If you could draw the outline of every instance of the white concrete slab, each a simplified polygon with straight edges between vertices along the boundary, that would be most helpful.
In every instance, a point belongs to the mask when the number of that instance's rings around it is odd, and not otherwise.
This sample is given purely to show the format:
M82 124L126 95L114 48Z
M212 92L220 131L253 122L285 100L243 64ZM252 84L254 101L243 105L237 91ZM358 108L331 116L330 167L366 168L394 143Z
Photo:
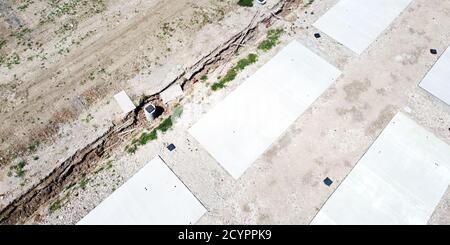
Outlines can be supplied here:
M450 48L448 48L433 67L420 84L420 87L424 89L450 106Z
M189 190L166 165L160 157L156 157L124 184L94 209L77 224L80 225L142 225L146 224L151 225L183 225L194 224L206 211L202 205L192 194Z
M367 225L372 224L378 225L382 224L389 225L406 224L426 224L445 192L450 182L450 147L442 141L400 112L394 118L347 177L332 195L314 219L311 224Z
M183 94L183 91L180 85L176 84L171 86L159 94L163 102L164 103L166 104L174 100Z
M123 113L127 113L135 109L136 108L134 104L128 96L125 91L122 91L120 92L114 96L114 97L121 109L122 109Z
M190 134L236 179L240 177L249 166L263 153L267 150L270 146L340 75L340 71L296 41L293 41L272 59L209 112L189 130Z
M358 54L361 54L371 43L375 41L380 34L389 26L413 0L341 0L315 23L314 26L334 39Z

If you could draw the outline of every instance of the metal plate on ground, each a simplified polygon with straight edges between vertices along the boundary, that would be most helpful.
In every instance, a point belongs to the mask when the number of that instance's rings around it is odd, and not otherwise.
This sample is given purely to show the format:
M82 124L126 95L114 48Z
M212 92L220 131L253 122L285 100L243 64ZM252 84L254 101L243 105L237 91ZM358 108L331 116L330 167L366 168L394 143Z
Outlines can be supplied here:
M388 27L413 0L341 0L321 17L314 25L314 26L353 51L360 54Z
M420 87L424 89L433 95L447 104L450 105L450 48L448 48L429 72L420 84Z
M124 184L101 203L77 224L80 225L185 225L194 224L207 211L189 190L167 166L160 157L156 157Z
M160 93L160 97L165 104L169 103L177 98L183 94L183 91L180 85L176 84L174 84L162 92Z
M437 206L450 183L450 146L439 139L402 113L398 113L393 119L347 177L332 195L311 223L325 225L331 224L346 225L373 225L426 224Z
M276 141L282 134L340 75L340 71L296 41L293 41L282 50L272 59L210 111L189 130L190 134L236 179L240 177L248 167Z
M121 91L121 92L115 95L114 97L117 102L124 113L127 113L135 109L135 105L134 104L126 93L125 91Z

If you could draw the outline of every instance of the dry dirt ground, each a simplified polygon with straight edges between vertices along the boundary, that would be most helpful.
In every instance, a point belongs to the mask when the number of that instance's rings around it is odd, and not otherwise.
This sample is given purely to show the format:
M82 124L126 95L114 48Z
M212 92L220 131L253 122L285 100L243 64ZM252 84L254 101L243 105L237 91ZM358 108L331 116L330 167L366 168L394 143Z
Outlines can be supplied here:
M248 42L230 59L211 70L203 80L190 87L178 102L183 108L183 113L167 133L158 133L158 139L139 147L133 155L124 150L130 142L121 142L117 150L98 161L96 169L83 175L77 183L66 186L62 192L41 206L25 223L30 224L74 224L115 190L155 156L159 154L209 211L199 220L198 224L308 224L328 198L347 175L396 113L402 110L441 139L450 144L450 107L422 90L417 85L439 57L430 54L429 49L436 48L440 55L450 44L450 2L435 0L415 0L399 18L362 54L358 56L325 35L316 40L313 34L318 31L311 25L338 0L316 0L312 4L300 5L287 15L274 19L272 28L285 28L278 46L268 52L257 51L256 46L265 37L266 27L260 25L254 38ZM125 88L137 100L141 93L151 94L160 90L183 70L249 24L257 11L270 12L271 5L246 9L236 7L233 1L171 1L170 7L162 1L133 2L110 1L105 9L96 14L80 16L84 21L77 21L79 30L93 28L100 32L91 36L92 40L62 55L56 52L45 61L27 63L2 68L2 109L2 151L28 137L23 134L34 126L24 118L47 114L50 119L59 109L79 104L83 106L73 123L59 124L57 131L58 137L49 143L41 144L24 158L27 163L24 176L18 178L15 171L9 176L11 162L6 163L0 174L0 207L4 207L79 149L104 133L114 120L123 116L111 101L111 94ZM186 132L191 126L287 44L293 40L297 40L339 68L344 74L290 128L287 132L236 181ZM240 73L224 90L212 91L210 85L234 63L251 52L259 54L258 62ZM190 25L177 31L165 27L163 19L170 23L180 15L185 20L195 17L193 3L215 13L214 9L222 9L224 14L214 15L215 20L200 26ZM448 190L429 222L431 224L450 224L450 190ZM102 91L93 102L86 102L84 91ZM32 33L44 39L46 28L35 24L32 30L43 29ZM322 180L329 176L334 182L330 188L322 184ZM5 23L12 23L26 15L16 10L17 18L11 18ZM165 147L172 142L177 149L170 153ZM165 43L157 35L166 31L173 34L164 34ZM18 50L10 45L8 40L7 50ZM2 4L0 8L5 9L9 4ZM10 29L2 27L2 33ZM94 71L94 79L88 78Z
M20 156L37 148L44 139L55 135L63 123L75 120L80 113L84 112L95 103L121 88L134 87L128 80L138 75L158 73L143 80L136 81L139 93L157 91L161 78L156 76L170 73L167 64L176 67L173 56L182 59L188 55L192 56L197 53L180 51L195 46L196 51L207 48L211 39L195 40L192 35L211 23L220 21L236 8L234 1L194 1L184 0L167 2L155 0L141 1L68 0L54 1L7 0L0 3L0 39L2 43L0 73L1 98L0 111L3 124L0 128L2 164L6 164L15 157ZM141 94L132 94L136 97Z
M0 208L5 206L37 183L65 160L102 135L118 120L123 116L111 96L124 88L137 104L143 95L151 95L160 91L188 67L194 66L200 59L245 28L257 13L268 11L280 1L276 1L264 7L247 9L237 6L235 1L190 0L168 1L155 0L141 1L105 1L99 0L21 1L4 1L0 2L1 60L0 73L1 99L0 110L2 122L0 129ZM13 167L20 163L26 163L18 172Z

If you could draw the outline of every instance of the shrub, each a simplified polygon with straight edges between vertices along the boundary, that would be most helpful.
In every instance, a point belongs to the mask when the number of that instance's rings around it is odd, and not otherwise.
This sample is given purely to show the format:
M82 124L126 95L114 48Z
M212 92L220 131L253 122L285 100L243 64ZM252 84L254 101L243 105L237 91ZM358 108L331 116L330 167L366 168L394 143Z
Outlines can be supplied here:
M151 131L150 133L146 132L142 133L139 139L139 143L140 145L144 145L148 143L148 141L155 140L157 138L157 134L156 130Z
M239 0L238 5L246 7L252 7L253 5L253 0Z
M13 171L15 175L15 177L23 177L25 174L26 170L24 170L26 163L25 161L21 160L21 161L17 163L17 164L10 167L10 170L7 175L10 176L12 176L12 172L10 171Z
M173 124L172 122L172 118L170 117L166 119L156 128L156 130L160 130L161 132L165 132L171 128Z
M285 31L282 29L272 29L268 31L265 41L264 39L258 46L258 49L265 51L267 51L271 49L278 44L280 36Z

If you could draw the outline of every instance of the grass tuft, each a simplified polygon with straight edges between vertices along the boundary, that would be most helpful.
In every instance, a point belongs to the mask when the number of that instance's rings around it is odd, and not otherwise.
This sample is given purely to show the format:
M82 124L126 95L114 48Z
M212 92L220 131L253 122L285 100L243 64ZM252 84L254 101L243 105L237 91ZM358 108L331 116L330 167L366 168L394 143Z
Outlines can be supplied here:
M62 206L62 201L59 199L58 199L50 205L49 209L50 213L52 213L61 208Z
M17 165L13 165L10 167L10 171L7 174L10 178L14 172L15 177L23 177L25 174L26 170L24 170L26 163L23 159L16 164Z
M89 179L85 177L84 177L80 180L79 185L79 187L84 190L86 187L89 181Z
M36 140L35 140L28 146L28 150L31 152L32 152L36 151L39 146L40 142Z
M256 62L258 58L259 57L255 54L251 53L247 57L242 59L238 61L236 65L229 69L225 75L219 79L219 81L213 84L212 83L211 89L214 91L221 89L225 87L227 83L235 79L238 73L239 72L243 70L248 66Z
M253 0L239 0L238 3L238 5L245 7L252 7L253 5Z
M0 51L6 44L6 40L0 39Z
M150 141L157 139L157 132L158 131L154 130L149 133L147 132L142 133L138 141L139 145L144 145L148 143Z
M162 131L160 132L165 132L169 130L172 126L173 125L172 120L172 119L173 118L169 117L163 121L156 129Z
M183 111L183 110L182 106L179 106L174 109L173 114L158 125L155 129L150 132L144 132L139 136L141 137L133 139L131 143L125 147L125 151L129 153L130 154L134 154L140 146L147 144L150 141L157 139L157 131L161 131L163 133L169 130L173 125L174 120L180 117Z
M267 51L271 49L279 43L279 39L284 31L284 30L280 28L278 29L273 29L269 30L267 34L266 39L261 42L258 46L258 49L265 51Z

